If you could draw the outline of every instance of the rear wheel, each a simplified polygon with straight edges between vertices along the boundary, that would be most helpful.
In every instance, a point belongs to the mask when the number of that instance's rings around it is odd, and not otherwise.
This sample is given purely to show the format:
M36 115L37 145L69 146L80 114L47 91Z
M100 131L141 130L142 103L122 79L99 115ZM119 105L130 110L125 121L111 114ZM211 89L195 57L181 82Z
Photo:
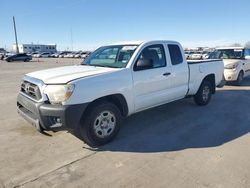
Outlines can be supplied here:
M121 115L120 111L117 107L117 106L112 103L108 102L102 102L96 104L90 108L88 112L83 118L79 127L80 135L84 142L93 147L103 145L109 142L114 139L117 134L118 133L121 121Z
M244 75L243 71L240 71L240 72L236 81L235 80L235 85L240 86L242 83L244 76Z
M210 82L206 80L204 80L201 85L198 91L194 97L194 100L196 104L202 106L206 105L210 102L212 94L212 86Z

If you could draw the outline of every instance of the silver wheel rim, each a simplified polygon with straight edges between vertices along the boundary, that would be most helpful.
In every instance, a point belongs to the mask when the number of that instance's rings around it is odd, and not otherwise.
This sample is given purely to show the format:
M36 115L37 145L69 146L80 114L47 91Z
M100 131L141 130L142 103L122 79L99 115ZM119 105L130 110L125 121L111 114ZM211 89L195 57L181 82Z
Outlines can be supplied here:
M203 101L207 101L209 98L210 92L210 88L207 86L206 85L203 89L202 95Z
M113 132L116 125L116 120L115 116L112 112L108 111L103 111L97 116L94 122L94 132L96 136L100 138L104 138L110 136Z

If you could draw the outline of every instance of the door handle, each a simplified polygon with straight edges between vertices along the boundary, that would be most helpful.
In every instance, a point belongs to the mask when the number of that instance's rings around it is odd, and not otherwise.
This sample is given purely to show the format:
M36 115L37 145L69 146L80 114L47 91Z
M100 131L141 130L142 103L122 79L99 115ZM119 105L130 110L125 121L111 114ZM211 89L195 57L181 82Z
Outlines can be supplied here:
M168 76L172 74L169 72L167 72L162 75L164 76Z

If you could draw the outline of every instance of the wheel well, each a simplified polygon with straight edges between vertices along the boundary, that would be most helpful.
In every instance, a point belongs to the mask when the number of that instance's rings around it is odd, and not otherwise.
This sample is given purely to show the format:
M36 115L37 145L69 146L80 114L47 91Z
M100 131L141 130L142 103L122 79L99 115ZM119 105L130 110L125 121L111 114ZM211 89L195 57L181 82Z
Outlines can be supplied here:
M110 95L99 98L91 102L87 107L84 113L84 114L88 112L95 104L100 103L104 101L107 101L112 103L116 105L120 111L122 116L125 117L128 115L128 107L125 97L121 94L112 94L114 95Z
M215 76L214 74L209 74L211 75L208 75L204 78L202 82L205 81L209 81L211 83L212 87L212 93L214 94L216 91Z

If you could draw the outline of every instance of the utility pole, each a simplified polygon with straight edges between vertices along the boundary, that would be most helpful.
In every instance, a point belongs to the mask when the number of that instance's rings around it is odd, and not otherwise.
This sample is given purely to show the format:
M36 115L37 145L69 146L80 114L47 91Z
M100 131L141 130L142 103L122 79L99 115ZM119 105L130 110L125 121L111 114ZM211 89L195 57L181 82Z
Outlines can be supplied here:
M15 22L15 18L13 15L13 22L15 35L16 47L16 52L18 55L19 51L17 38L16 26Z

